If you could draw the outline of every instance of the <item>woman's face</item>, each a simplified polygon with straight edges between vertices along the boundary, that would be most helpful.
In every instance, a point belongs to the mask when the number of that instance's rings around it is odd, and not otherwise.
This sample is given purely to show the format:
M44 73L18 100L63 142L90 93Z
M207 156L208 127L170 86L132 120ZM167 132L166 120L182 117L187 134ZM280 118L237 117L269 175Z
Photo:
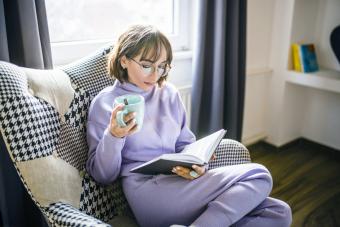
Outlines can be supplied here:
M138 55L131 59L124 56L121 61L122 67L127 69L128 77L128 81L133 84L146 91L150 90L156 85L159 78L159 70L160 72L167 67L167 55L166 50L164 46L162 46L160 56L157 61L153 63L151 59L151 54L144 59L141 59L141 54Z

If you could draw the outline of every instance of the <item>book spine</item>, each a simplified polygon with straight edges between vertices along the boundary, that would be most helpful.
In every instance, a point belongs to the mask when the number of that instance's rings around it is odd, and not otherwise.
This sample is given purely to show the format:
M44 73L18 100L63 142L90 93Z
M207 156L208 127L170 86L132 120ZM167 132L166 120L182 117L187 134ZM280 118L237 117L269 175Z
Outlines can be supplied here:
M292 52L293 64L293 68L295 71L302 72L302 68L301 63L299 51L299 45L297 44L292 44Z
M301 54L301 60L302 64L303 72L314 72L318 70L318 62L317 64L315 49L313 44L305 44L300 46Z
M301 72L307 72L304 70L306 70L304 62L303 48L302 45L299 45L298 48L299 55L299 59L301 66Z

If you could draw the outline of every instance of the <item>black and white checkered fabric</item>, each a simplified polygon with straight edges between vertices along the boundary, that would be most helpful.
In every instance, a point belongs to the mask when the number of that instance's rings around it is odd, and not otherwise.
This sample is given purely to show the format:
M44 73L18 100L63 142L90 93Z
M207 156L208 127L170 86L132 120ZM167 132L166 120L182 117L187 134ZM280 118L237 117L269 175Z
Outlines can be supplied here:
M0 117L1 125L4 130L5 137L10 147L13 156L16 161L26 161L51 155L55 147L58 136L59 135L60 123L59 115L51 105L44 100L30 96L14 96L9 98L8 98L6 102L0 104Z
M114 217L115 213L114 201L113 192L113 186L102 186L95 182L89 174L85 173L82 183L82 188L83 190L81 194L80 203L80 210L87 214L95 217L101 220L107 221Z
M7 100L9 97L16 96L20 95L27 91L28 83L27 84L27 79L25 74L22 69L12 64L6 62L0 61L0 103Z
M107 69L107 55L112 48L110 47L105 49L97 54L88 58L82 59L72 64L66 66L62 68L69 76L72 84L75 89L82 89L87 91L93 96L97 95L101 90L109 85L113 85L114 81L108 74Z
M74 98L71 103L69 109L65 114L65 121L70 125L79 129L80 131L85 132L86 128L87 114L91 101L93 97L90 93L83 90L76 90L74 94Z
M56 151L59 157L67 162L76 168L80 171L84 169L88 154L88 146L86 140L85 133L80 131L78 128L75 128L68 124L62 123L61 125L59 139L58 144L56 148Z
M55 226L74 226L81 227L86 226L90 227L93 226L100 227L98 226L105 227L110 227L110 225L106 224L101 221L82 212L70 205L60 202L52 204L51 205L51 206L45 209L46 214L47 212L48 217L52 222L54 227Z
M216 158L216 159L209 162L209 169L212 169L225 166L232 165L240 164L249 163L251 162L250 155L248 149L242 144L234 140L228 139L223 139L219 145L215 152Z

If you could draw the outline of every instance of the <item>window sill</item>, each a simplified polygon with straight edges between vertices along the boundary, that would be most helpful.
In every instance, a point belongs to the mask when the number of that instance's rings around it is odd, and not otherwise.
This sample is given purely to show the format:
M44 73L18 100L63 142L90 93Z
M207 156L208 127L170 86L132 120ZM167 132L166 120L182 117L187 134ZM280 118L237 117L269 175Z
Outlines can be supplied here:
M190 50L186 50L184 51L174 51L173 56L174 60L178 60L191 59L192 57L192 51Z

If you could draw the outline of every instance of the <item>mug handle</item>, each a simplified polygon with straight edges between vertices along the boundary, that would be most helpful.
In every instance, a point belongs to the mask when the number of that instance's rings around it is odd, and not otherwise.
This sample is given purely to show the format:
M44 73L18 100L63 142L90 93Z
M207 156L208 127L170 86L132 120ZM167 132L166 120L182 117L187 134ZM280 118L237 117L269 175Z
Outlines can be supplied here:
M118 111L116 115L116 120L117 122L120 127L125 127L127 126L123 119L124 115L128 114L127 113L127 111L125 110L121 111Z

